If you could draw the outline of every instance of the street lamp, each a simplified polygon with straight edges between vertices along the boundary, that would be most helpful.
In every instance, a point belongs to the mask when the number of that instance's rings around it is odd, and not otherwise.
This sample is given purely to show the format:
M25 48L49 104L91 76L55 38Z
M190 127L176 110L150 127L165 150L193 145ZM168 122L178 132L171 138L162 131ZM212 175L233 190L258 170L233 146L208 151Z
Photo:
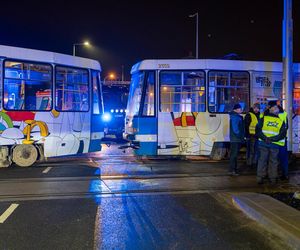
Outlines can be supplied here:
M103 81L103 85L105 85L105 82L107 79L114 80L116 77L114 73L110 73L105 77L104 77Z
M86 41L82 43L77 43L73 44L73 56L75 56L76 52L76 46L84 46L89 47L90 45L91 44L87 41Z
M189 15L190 18L196 17L196 59L198 59L198 15L199 17L198 12L194 13L196 14Z

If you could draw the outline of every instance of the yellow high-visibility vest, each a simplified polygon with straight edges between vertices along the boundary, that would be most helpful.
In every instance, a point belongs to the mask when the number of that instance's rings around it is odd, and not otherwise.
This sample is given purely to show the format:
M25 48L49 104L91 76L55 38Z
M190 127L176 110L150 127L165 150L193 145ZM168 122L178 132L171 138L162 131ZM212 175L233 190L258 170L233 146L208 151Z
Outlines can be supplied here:
M249 126L249 133L252 135L256 134L255 133L255 129L258 122L258 120L256 116L256 115L251 112L249 112L251 118L251 122Z
M281 120L286 123L287 121L287 113L285 110L283 113L279 113L278 115Z
M280 132L281 127L282 127L283 122L279 117L267 116L264 116L264 120L262 130L263 134L267 137L270 137L278 135ZM285 144L285 140L283 139L277 142L271 142L275 144L276 144L280 146L284 146Z

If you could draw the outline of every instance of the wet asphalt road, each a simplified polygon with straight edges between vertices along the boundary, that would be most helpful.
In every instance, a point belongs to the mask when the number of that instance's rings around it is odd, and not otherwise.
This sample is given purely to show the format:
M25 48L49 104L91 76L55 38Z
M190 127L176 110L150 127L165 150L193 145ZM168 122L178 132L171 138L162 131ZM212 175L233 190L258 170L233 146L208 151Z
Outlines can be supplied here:
M69 160L49 162L25 169L19 168L0 169L0 219L12 204L18 205L0 226L0 249L286 249L285 245L281 240L265 231L255 222L249 219L241 212L228 203L221 199L215 189L209 189L209 177L216 183L226 178L228 185L239 181L233 180L226 176L226 168L223 163L208 163L202 164L184 161L165 161L145 162L137 161L133 158L120 156L102 157L89 156ZM167 185L187 187L199 187L201 181L206 181L207 189L203 187L199 193L194 190L185 193L167 192L157 192L155 188L150 192L142 189L151 183L151 187L161 187L162 176L165 176L163 188ZM114 190L130 189L134 185L135 192L128 191L123 194ZM124 184L124 179L129 177L135 177L130 180L133 184ZM247 173L246 179L251 182L254 177ZM148 176L155 178L149 181ZM97 189L94 193L88 192ZM12 193L17 194L13 198ZM138 185L134 184L137 180Z
M111 197L107 198L103 197L91 199L42 200L18 202L19 206L5 223L0 224L0 249L273 249L276 245L280 250L285 245L274 237L262 230L253 222L244 216L241 212L218 201L208 194L195 194L193 195L150 195ZM0 212L5 210L9 206L9 202L0 202Z

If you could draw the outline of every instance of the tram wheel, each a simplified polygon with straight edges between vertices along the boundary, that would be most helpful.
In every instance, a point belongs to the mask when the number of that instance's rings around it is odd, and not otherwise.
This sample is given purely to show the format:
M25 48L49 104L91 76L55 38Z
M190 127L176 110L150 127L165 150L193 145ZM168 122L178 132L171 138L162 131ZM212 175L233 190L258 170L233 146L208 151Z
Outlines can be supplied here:
M23 167L28 167L35 163L38 157L38 152L36 147L32 145L20 144L21 145L17 145L13 150L12 157L13 162L15 162L18 166Z

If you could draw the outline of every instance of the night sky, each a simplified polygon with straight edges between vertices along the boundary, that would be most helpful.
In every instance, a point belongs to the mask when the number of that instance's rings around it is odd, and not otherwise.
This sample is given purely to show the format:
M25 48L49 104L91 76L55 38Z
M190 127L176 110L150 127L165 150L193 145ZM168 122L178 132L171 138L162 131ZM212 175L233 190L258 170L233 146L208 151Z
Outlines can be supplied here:
M104 76L110 71L114 71L121 75L122 64L124 67L126 80L129 80L129 72L132 65L142 59L159 58L187 58L191 51L195 56L195 18L188 18L191 13L199 12L199 58L221 58L230 53L237 53L241 59L248 60L281 61L281 33L283 10L283 0L244 0L174 1L116 1L112 0L104 1L75 1L40 1L1 1L0 21L0 44L14 46L53 51L61 53L72 54L72 45L87 39L93 44L93 48L77 47L76 55L99 60L103 68ZM300 25L300 0L293 0L294 36L294 61L300 61L300 47L299 43Z

